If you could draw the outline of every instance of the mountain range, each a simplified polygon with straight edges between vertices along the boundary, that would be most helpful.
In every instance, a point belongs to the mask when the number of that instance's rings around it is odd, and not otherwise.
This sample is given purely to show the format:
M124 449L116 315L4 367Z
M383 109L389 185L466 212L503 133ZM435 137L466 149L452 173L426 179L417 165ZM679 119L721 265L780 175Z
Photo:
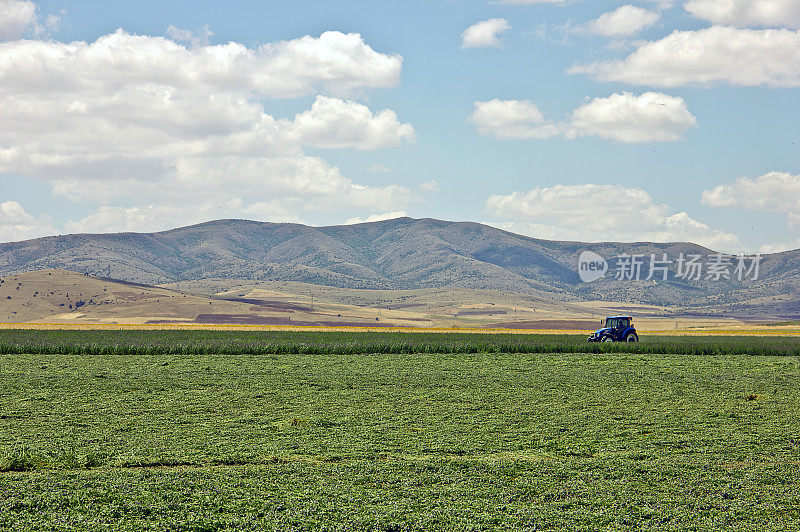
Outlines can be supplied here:
M758 279L685 280L678 278L673 265L666 280L648 280L646 263L639 281L615 280L612 274L620 255L677 257L692 254L711 256L714 251L692 243L588 243L544 240L515 234L482 224L425 219L398 218L390 220L350 225L315 227L291 223L272 223L241 220L218 220L156 233L81 234L56 236L0 244L0 275L45 269L61 269L132 282L155 285L200 279L234 279L292 281L350 289L373 289L392 290L447 287L496 290L545 294L555 299L616 299L667 305L704 306L727 306L735 312L750 312L768 305L772 314L784 316L800 315L800 250L761 256ZM577 272L578 256L587 249L609 259L611 271L605 279L583 284Z

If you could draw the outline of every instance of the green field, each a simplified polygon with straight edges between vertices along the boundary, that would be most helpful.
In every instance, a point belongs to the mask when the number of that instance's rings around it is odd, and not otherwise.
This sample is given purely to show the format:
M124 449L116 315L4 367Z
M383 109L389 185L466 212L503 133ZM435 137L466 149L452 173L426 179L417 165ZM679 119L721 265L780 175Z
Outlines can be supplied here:
M4 331L0 343L0 485L0 530L589 530L606 529L791 530L800 528L800 363L796 339L710 339L730 354L706 354L706 339L654 339L635 348L664 344L663 353L508 353L503 346L577 346L578 338L421 337L414 339L392 336L339 337L228 333L185 337L184 333L132 334L128 331L67 333ZM352 346L405 345L422 341L410 352L360 352ZM245 354L246 345L284 345L280 353ZM442 353L425 352L436 343L473 347ZM16 348L37 344L44 347L36 354L20 354Z
M268 331L170 330L62 330L0 329L0 354L32 354L138 355L161 354L185 355L228 354L390 354L519 353L616 353L717 355L736 354L759 355L800 355L800 338L773 336L762 337L726 336L661 336L648 334L637 344L613 343L587 343L587 336L582 334L548 334L416 332Z

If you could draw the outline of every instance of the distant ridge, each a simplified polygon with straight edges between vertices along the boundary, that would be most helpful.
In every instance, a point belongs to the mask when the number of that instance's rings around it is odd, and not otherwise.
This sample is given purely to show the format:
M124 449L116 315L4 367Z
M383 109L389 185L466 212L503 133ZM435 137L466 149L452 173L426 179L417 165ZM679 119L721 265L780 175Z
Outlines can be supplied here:
M758 296L792 293L800 288L800 264L797 251L765 256L761 268L762 281L745 286L734 283L687 283L676 280L645 288L643 283L623 283L611 280L582 285L576 272L577 256L587 248L609 258L624 253L652 254L711 253L707 248L691 243L587 243L543 240L519 235L478 223L404 218L376 222L323 227L229 219L220 220L154 233L81 234L46 237L32 240L0 244L0 275L40 269L61 269L138 283L157 284L204 278L225 278L294 281L346 288L405 289L456 286L467 288L549 293L587 299L607 297L610 290L634 300L656 301L665 304L695 300L721 295L741 300Z

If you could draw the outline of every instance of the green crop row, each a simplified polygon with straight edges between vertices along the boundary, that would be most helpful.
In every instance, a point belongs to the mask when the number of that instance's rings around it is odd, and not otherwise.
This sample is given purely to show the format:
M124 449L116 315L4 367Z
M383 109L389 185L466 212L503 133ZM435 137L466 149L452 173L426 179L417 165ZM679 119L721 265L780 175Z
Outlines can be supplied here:
M520 334L371 332L269 331L218 331L204 330L182 331L94 330L2 330L0 334L0 354L151 355L266 354L326 354L495 353L604 353L714 355L750 355L773 356L800 355L800 339L792 337L697 336L645 336L640 343L588 343L584 335L560 335Z

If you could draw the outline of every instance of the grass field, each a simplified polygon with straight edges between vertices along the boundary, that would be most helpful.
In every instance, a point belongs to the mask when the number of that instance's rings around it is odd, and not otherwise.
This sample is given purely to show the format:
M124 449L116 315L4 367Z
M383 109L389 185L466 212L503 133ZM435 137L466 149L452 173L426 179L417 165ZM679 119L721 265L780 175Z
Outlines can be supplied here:
M319 336L218 333L193 336L151 331L147 334L3 330L0 345L0 470L0 529L5 530L571 530L623 529L704 530L788 530L800 528L800 369L796 338L653 339L632 348L662 347L643 353L576 353L586 340L578 337L440 337L368 336ZM543 351L561 342L562 352ZM535 352L505 352L519 346ZM36 353L19 350L39 346Z

